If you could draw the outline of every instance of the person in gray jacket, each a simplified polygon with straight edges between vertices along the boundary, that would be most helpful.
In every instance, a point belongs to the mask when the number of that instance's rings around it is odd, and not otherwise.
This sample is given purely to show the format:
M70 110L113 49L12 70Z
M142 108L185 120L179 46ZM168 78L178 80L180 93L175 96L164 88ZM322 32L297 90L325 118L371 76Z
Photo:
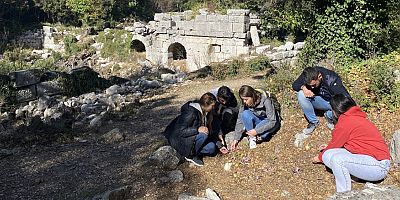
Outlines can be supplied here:
M256 148L256 143L265 140L280 129L281 123L279 114L274 107L272 100L269 97L264 90L257 90L247 85L243 85L239 91L239 95L242 101L242 105L239 110L239 115L236 123L235 130L235 137L233 141L230 146L230 150L235 150L239 141L244 133L249 139L249 146L251 149Z

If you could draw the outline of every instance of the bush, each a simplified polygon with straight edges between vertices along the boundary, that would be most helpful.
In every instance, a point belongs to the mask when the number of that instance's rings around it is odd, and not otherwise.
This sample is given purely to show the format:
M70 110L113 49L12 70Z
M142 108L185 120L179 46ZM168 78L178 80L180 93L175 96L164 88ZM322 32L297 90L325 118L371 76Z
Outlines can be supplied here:
M212 75L215 79L222 80L228 77L232 77L238 75L239 71L239 68L244 65L243 61L239 60L233 60L226 63L218 63L214 65L212 65Z
M343 67L340 71L343 77L346 77L345 81L349 87L351 94L358 104L367 109L375 108L380 109L388 109L391 111L400 108L400 81L396 81L395 70L400 70L400 54L396 52L391 53L391 54L363 61L356 62Z
M265 56L261 56L254 59L247 61L236 59L230 61L225 63L219 63L213 64L211 65L212 71L212 75L215 79L222 80L228 77L232 77L236 76L240 74L247 74L252 72L261 71L271 67L269 59Z
M292 106L297 105L296 95L295 95L293 90L291 86L292 86L292 84L302 72L303 68L302 68L298 66L291 66L288 64L280 66L280 67L275 69L273 74L266 78L266 85L267 83L266 89L277 95L277 96L279 100L282 105L287 108Z
M101 53L102 57L111 58L117 61L128 62L136 61L136 59L143 53L139 53L131 49L132 35L130 32L123 30L118 30L114 29L107 32L100 32L98 38L98 40L104 44L102 50L101 48Z
M100 77L98 73L87 67L83 67L85 68L81 68L77 69L70 74L63 74L59 77L58 82L60 82L64 90L64 94L68 96L77 96L86 93L95 91L98 89L104 89L110 86L110 82L107 80Z
M260 56L256 58L251 60L247 63L247 67L251 72L260 71L261 71L270 67L271 67L270 61L268 57L264 56Z

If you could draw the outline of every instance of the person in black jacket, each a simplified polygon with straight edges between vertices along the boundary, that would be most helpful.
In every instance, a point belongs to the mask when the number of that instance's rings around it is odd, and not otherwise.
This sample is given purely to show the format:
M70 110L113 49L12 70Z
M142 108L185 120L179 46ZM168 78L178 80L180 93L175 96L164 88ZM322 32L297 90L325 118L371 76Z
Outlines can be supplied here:
M333 115L331 106L329 102L334 95L338 94L342 94L351 98L349 93L343 85L340 77L335 72L319 66L313 67L308 67L304 69L301 75L296 79L292 85L293 90L297 91L297 98L300 106L305 116L309 123L305 129L303 130L303 134L310 135L316 128L319 124L319 121L315 113L315 109L325 111L324 115L327 120L327 125L331 130L334 128L333 119Z
M215 155L216 149L215 141L209 136L211 132L212 116L210 113L214 108L216 100L213 94L209 93L204 93L201 97L199 101L190 101L184 104L181 108L181 114L174 119L166 128L164 134L167 139L169 144L181 155L184 156L187 161L191 162L197 166L203 166L204 164L201 158L205 155Z
M226 86L221 86L210 91L216 97L217 103L213 112L214 116L213 121L214 122L213 127L217 133L218 139L217 145L221 153L224 154L228 153L227 145L223 137L230 132L234 132L236 123L238 117L239 109L238 103L234 94L230 88Z

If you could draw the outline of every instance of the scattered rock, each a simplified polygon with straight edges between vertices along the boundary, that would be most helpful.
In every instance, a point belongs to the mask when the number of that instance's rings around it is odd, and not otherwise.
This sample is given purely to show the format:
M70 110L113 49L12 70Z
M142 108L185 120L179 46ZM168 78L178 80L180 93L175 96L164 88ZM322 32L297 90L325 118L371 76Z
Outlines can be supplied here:
M10 156L16 153L18 151L14 150L1 149L0 152L0 158L2 158Z
M392 139L390 145L390 151L391 159L395 165L396 166L398 167L400 162L400 130L398 130L393 134Z
M120 89L121 91L121 86L115 85L113 85L106 89L105 93L108 95L113 95L118 93L119 91Z
M100 127L102 123L102 116L96 116L95 118L90 121L90 123L89 127Z
M165 146L161 147L157 150L150 156L149 160L156 165L166 169L176 169L179 162L180 161L179 156L175 149L174 149L170 146Z
M179 170L175 170L168 172L168 173L167 177L168 175L169 182L175 182L173 183L182 182L184 180L184 176L183 173Z
M231 169L232 163L225 163L224 168L225 171L230 171Z
M294 43L292 42L286 42L285 46L284 44L285 48L285 51L289 51L293 49L294 47Z
M176 74L172 74L168 73L169 74L161 74L161 77L162 81L170 84L173 84L179 81L177 79L176 77Z
M290 197L290 193L288 191L284 190L282 190L281 195L281 197Z
M114 129L113 129L107 133L102 136L108 144L109 143L120 142L124 140L125 138L124 134L121 133L119 129L120 128L116 128Z
M99 195L97 195L91 200L123 200L130 199L130 193L132 188L129 186L125 186L114 190L111 190Z
M184 193L185 194L180 194L178 198L178 200L210 200L207 198L201 197L191 196L190 194Z
M217 193L213 190L209 188L207 188L206 191L206 195L208 199L213 200L220 200L220 198Z
M304 141L309 137L311 136L309 135L307 135L303 133L297 133L295 136L294 146L299 148L302 147L303 147Z
M359 200L370 199L389 200L395 200L395 199L399 200L400 198L400 189L397 187L393 186L389 186L377 185L370 183L366 183L363 189L359 190L355 190L347 192L341 193L337 193L327 199L330 200Z

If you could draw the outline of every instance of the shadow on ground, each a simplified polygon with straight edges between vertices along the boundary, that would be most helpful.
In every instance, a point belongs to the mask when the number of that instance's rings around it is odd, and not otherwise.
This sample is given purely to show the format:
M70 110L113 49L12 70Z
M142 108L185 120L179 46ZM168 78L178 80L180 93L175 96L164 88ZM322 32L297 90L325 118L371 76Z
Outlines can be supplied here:
M150 155L159 147L167 143L161 133L166 125L178 114L181 105L170 104L175 96L166 98L147 103L139 108L136 114L118 113L112 116L120 116L107 119L100 128L77 134L80 138L75 138L75 141L64 144L56 144L45 146L34 146L27 148L20 148L18 153L0 160L0 167L2 171L0 178L0 199L92 199L95 195L124 186L128 186L132 188L129 195L129 199L175 199L181 193L190 191L189 186L201 183L201 177L188 175L186 171L184 183L173 183L163 184L158 180L167 172L147 162ZM101 136L114 128L119 128L126 136L124 142L108 144L102 140Z

